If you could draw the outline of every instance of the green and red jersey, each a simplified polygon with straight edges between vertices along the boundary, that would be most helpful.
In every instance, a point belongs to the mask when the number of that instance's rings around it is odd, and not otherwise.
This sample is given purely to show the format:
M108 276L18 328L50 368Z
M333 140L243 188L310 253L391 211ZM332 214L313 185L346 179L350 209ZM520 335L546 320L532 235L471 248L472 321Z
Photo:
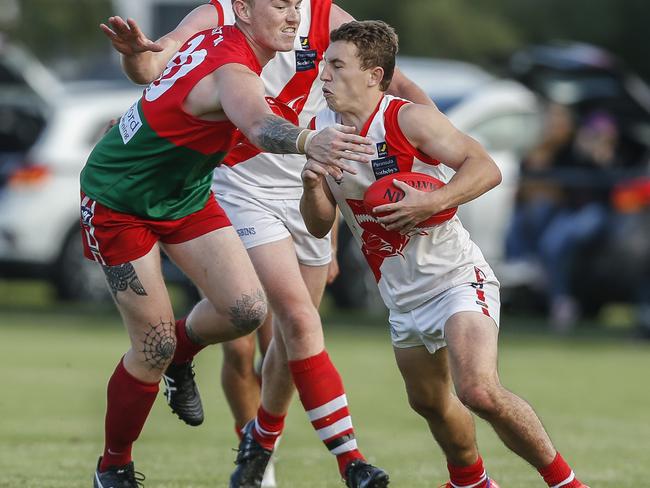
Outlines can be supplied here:
M225 26L198 33L185 43L159 78L146 88L141 98L121 117L120 122L107 133L93 150L81 174L81 190L91 198L114 210L151 219L175 220L200 210L209 197L213 169L220 163L227 151L242 139L242 135L230 121L206 121L190 115L183 107L184 101L194 86L203 78L225 64L234 63L245 65L259 76L262 68L241 31L236 26Z

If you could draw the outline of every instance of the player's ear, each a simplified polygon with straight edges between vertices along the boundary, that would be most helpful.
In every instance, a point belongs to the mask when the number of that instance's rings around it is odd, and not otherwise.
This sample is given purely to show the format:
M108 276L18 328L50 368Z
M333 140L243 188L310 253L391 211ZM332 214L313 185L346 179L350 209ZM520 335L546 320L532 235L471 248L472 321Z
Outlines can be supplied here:
M232 6L236 17L245 23L250 23L251 5L248 0L233 0Z
M376 67L369 70L368 87L372 87L380 85L382 80L384 76L384 69L380 67Z

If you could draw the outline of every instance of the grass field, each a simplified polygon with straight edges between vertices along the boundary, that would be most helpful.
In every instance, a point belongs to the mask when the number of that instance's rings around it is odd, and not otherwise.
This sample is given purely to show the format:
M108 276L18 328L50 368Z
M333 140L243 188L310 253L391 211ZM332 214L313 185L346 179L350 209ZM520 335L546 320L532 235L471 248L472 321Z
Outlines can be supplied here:
M106 382L128 341L114 312L38 307L0 307L0 488L90 488L93 469L101 449ZM634 488L650 486L650 391L648 380L650 349L647 344L607 337L550 338L538 331L516 332L524 324L504 317L502 328L500 371L503 383L531 402L540 415L559 449L591 487ZM445 462L422 420L409 409L392 356L389 339L380 319L374 327L355 327L358 318L341 316L326 319L329 351L344 377L361 448L371 461L390 471L393 487L436 487L446 480ZM147 475L146 487L173 488L225 487L233 465L235 441L231 418L218 383L220 351L216 346L198 356L197 377L205 405L206 421L200 428L189 428L170 414L161 394L134 450L137 468ZM334 461L313 433L298 402L294 402L280 450L277 474L282 487L341 487ZM490 474L505 488L545 486L534 470L505 449L485 422L477 421L480 448Z

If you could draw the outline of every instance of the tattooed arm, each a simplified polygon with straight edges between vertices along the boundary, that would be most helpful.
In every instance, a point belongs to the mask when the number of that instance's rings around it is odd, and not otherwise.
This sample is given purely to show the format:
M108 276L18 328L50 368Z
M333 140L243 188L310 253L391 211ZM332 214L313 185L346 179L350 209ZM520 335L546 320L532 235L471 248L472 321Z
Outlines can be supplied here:
M215 71L214 78L216 82L220 106L226 115L246 136L254 144L264 151L278 153L305 153L322 163L335 166L345 171L355 172L345 160L352 161L369 162L369 154L374 153L371 142L367 138L356 135L354 128L339 126L332 127L319 131L309 131L304 134L299 144L299 136L304 130L273 114L264 97L264 86L262 80L247 67L237 64L228 64Z

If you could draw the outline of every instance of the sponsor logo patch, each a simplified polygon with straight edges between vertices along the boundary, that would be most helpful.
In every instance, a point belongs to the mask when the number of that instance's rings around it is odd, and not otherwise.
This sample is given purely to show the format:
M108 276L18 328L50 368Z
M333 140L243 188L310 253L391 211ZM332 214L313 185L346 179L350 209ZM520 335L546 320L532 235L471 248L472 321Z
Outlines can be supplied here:
M317 50L295 50L296 66L296 72L300 72L309 70L317 68L316 67Z
M93 217L93 212L92 208L88 207L89 206L82 205L80 210L81 214L82 223L87 226L90 226L91 221Z
M244 227L246 228L241 228L237 229L237 234L241 237L256 235L256 232L255 227Z
M395 156L389 156L385 157L371 161L372 167L373 172L376 179L379 179L388 175L400 172L397 164L397 160Z
M121 117L119 125L120 133L124 144L127 144L143 125L137 108L138 102L134 103L128 111Z

